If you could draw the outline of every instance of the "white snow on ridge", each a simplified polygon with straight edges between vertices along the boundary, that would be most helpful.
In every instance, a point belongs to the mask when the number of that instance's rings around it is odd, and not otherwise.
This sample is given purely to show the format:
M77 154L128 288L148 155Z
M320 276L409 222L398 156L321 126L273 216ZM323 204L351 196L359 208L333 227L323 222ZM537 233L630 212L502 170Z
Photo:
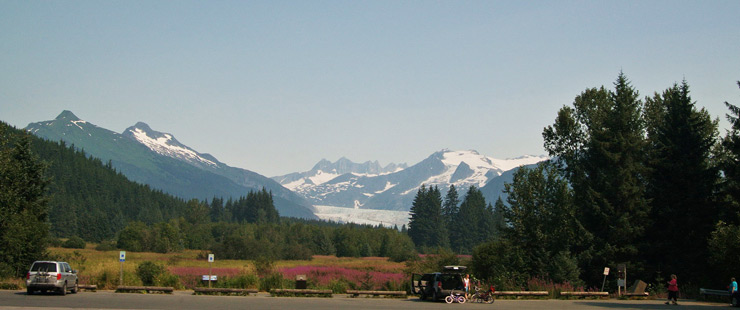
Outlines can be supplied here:
M501 159L493 159L493 163L502 170L507 171L519 167L519 166L535 164L549 159L549 157L545 155L534 156L532 155L524 155L526 156L516 157L518 158L499 160Z
M318 170L316 175L308 178L316 185L319 185L327 182L339 176L340 174L333 173L329 173L319 170Z
M379 194L384 192L392 188L398 184L393 184L389 181L387 181L384 189L380 190L381 191L376 191L375 194Z
M82 124L86 124L87 122L83 120L78 120L76 121L71 121L73 124L82 130L84 130L82 126L79 125Z
M168 142L172 140L172 136L168 134L164 134L164 137L154 139L150 137L142 130L136 127L133 132L135 139L152 150L163 155L175 158L184 159L190 161L196 161L204 163L218 168L218 164L212 161L199 156L196 152L190 149L169 144Z
M445 165L450 166L458 166L462 162L464 162L468 165L474 170L477 168L497 169L493 163L491 158L480 155L475 151L470 151L449 151L444 153L442 161Z

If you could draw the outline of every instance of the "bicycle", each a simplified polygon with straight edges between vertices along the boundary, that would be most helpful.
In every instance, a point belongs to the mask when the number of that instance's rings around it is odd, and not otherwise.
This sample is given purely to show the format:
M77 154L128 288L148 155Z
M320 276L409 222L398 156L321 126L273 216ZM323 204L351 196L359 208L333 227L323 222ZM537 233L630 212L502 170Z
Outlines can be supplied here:
M449 304L454 303L452 302L457 302L462 304L466 302L466 299L463 293L457 293L456 294L454 290L451 290L450 295L445 297L445 302Z
M487 291L483 292L477 287L475 289L475 293L471 299L475 302L482 303L484 302L490 304L494 302L495 301L494 297L495 287L491 285Z

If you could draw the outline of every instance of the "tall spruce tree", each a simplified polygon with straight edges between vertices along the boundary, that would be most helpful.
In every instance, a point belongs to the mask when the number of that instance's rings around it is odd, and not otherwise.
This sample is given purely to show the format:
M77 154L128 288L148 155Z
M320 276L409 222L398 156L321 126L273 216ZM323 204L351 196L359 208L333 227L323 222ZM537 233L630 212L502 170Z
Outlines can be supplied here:
M468 190L461 204L450 233L451 237L452 248L455 252L463 254L471 254L473 247L486 241L493 236L490 223L493 211L488 208L482 193L477 187L471 186Z
M0 276L19 276L24 273L33 261L43 256L46 249L47 236L49 232L48 213L48 200L46 196L46 191L49 181L45 174L46 167L31 150L29 135L24 133L19 137L12 136L5 124L0 124Z
M699 266L706 263L707 241L718 219L714 195L719 179L718 169L710 161L717 134L717 123L712 121L708 112L704 109L697 109L689 94L689 85L685 81L680 85L676 84L662 93L646 99L645 109L650 147L649 158L650 173L648 195L652 206L651 210L652 228L646 237L649 241L646 245L646 251L653 265L668 272L682 270L685 279L699 280L703 271L699 268L685 268L691 266ZM680 229L680 239L676 236Z
M601 277L601 269L605 266L615 266L619 263L625 263L629 266L639 266L638 244L642 239L648 226L649 206L645 196L646 180L645 155L646 147L644 122L642 118L642 103L638 98L638 92L632 87L624 74L620 73L614 85L616 90L610 91L603 87L588 89L576 98L572 108L566 107L560 110L554 124L544 129L545 147L563 171L572 185L580 216L580 221L591 235L593 242L583 245L579 250L582 269L586 271L586 278L589 283L597 283Z
M722 188L723 193L728 197L727 206L721 213L725 222L733 224L740 224L740 127L740 107L729 103L730 102L724 102L730 113L726 114L726 118L732 126L723 139L721 143L724 156L721 163L722 172L725 177L723 181ZM737 83L740 88L740 80Z
M431 187L427 188L423 184L417 193L410 211L411 218L409 223L408 234L418 249L423 250L429 250L440 247L445 248L449 247L449 236L442 217L442 200L440 190L436 187Z
M442 213L445 221L444 222L449 231L454 223L454 219L457 215L459 211L459 206L460 202L458 193L454 184L451 184L447 193L445 196L444 203L442 209Z

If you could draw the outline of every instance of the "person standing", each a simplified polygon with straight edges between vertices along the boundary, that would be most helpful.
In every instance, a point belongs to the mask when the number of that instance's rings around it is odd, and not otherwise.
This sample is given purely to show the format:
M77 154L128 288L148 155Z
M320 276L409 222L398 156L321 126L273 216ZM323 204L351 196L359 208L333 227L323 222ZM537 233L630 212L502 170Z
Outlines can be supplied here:
M737 292L738 288L738 285L735 278L733 277L731 277L731 282L729 287L730 299L731 301L733 297L733 295Z
M674 305L677 305L678 289L677 281L677 277L675 274L671 274L671 279L668 283L668 300L665 304L667 305L672 301Z
M470 281L469 274L466 274L465 278L463 278L463 282L465 293L466 300L467 299L469 299L469 295Z

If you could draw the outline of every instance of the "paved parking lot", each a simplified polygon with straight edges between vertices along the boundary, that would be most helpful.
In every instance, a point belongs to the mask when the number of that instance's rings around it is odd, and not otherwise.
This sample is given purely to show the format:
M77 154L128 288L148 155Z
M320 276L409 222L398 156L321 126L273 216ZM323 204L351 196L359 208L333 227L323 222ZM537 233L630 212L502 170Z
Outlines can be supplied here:
M678 306L664 305L662 300L498 300L492 304L447 304L440 302L421 301L414 297L403 299L381 298L349 298L339 294L332 298L270 297L268 293L261 293L255 296L219 296L193 295L187 291L178 291L171 295L161 294L128 294L114 293L110 291L86 292L64 296L48 294L27 296L25 291L0 291L0 309L88 309L205 309L209 310L232 309L282 309L297 310L342 309L360 310L365 309L400 309L404 310L417 309L539 309L707 309L734 309L725 304L688 301L680 301Z

